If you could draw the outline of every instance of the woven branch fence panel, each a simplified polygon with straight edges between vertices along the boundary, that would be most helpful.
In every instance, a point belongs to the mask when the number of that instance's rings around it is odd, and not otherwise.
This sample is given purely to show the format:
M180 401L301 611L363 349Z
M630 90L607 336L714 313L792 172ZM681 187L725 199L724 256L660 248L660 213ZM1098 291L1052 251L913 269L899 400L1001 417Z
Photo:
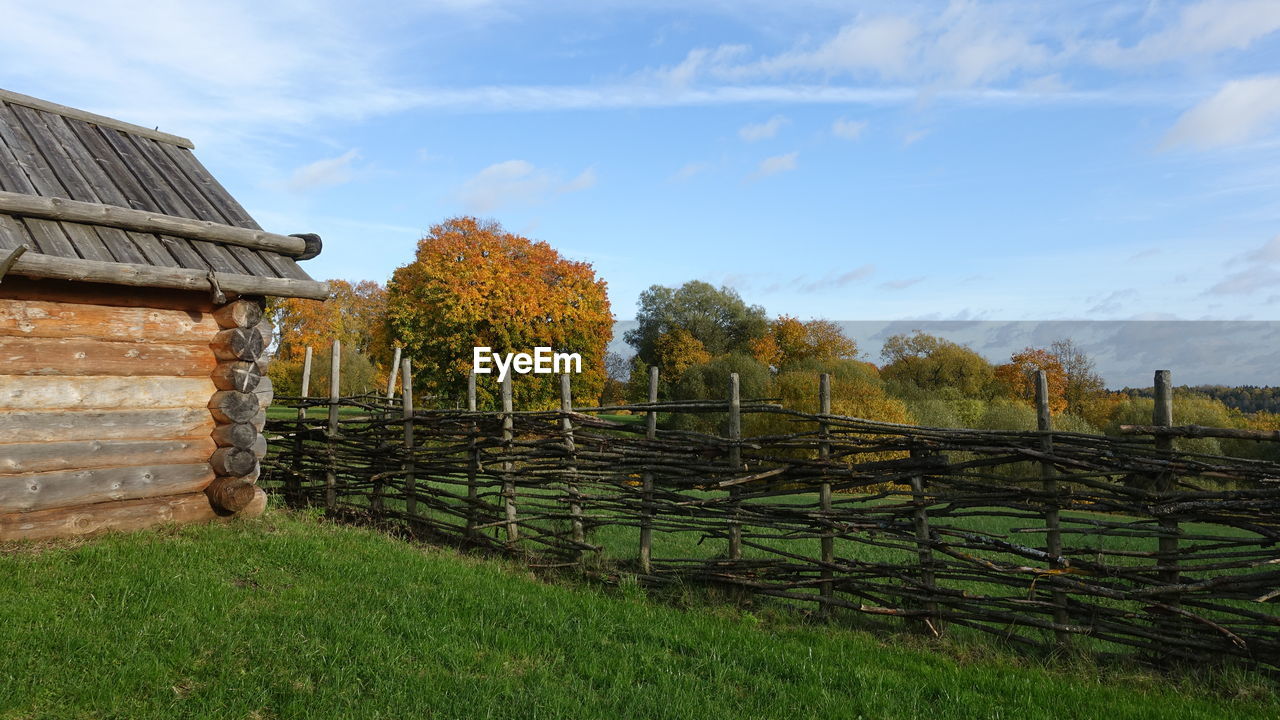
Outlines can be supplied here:
M1280 464L1173 451L1167 441L1051 432L1007 432L901 426L832 415L799 413L762 402L686 402L539 412L422 411L374 397L331 400L293 400L299 418L268 422L271 447L262 482L285 499L404 528L422 539L515 555L538 567L631 570L647 583L710 583L808 605L822 614L846 611L936 634L951 626L974 628L1019 644L1050 649L1067 646L1155 663L1228 658L1280 669ZM786 432L740 439L606 420L594 413L597 412L767 414ZM310 407L329 411L323 419L301 411Z

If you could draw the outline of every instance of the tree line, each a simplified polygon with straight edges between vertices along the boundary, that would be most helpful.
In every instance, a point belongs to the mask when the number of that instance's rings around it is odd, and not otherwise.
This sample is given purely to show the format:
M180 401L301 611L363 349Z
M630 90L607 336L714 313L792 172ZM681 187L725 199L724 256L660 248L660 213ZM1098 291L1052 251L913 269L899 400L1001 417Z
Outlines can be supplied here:
M1122 424L1149 424L1153 404L1149 390L1108 391L1091 358L1069 338L1016 352L997 364L965 345L919 331L888 337L875 363L832 321L770 315L763 307L747 303L734 289L694 280L677 287L653 285L637 298L637 326L623 337L636 353L628 360L607 351L614 323L605 283L588 263L567 260L548 245L505 231L499 224L461 216L436 225L419 241L413 261L396 269L387 283L332 281L329 302L287 299L273 301L269 309L281 335L271 374L280 395L298 394L304 348L315 347L311 394L327 394L329 342L343 341L341 392L346 396L385 389L396 345L412 360L417 393L447 407L463 401L474 346L489 346L497 352L530 352L539 345L582 354L584 371L573 383L576 405L616 404L647 399L649 366L660 367L659 399L723 399L730 373L738 373L743 398L772 398L798 410L817 412L817 374L833 375L832 412L876 420L932 426L1019 430L1035 428L1032 371L1045 370L1055 427L1065 431L1115 433ZM1209 386L1177 390L1174 423L1280 430L1280 389ZM552 376L527 375L514 384L518 407L541 410L559 405L558 385ZM1185 449L1260 456L1271 446L1246 441L1184 440ZM715 416L682 415L663 421L687 429L715 430ZM481 407L495 407L498 386L493 376L482 376L478 385ZM768 432L764 424L747 431Z

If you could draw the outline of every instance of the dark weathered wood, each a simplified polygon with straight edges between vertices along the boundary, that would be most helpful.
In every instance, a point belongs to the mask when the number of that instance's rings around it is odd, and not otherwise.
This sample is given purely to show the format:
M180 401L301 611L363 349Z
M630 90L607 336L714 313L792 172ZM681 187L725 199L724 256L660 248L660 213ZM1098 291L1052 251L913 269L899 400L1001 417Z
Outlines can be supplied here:
M263 318L263 307L257 300L241 299L226 304L216 309L212 314L213 318L220 328L226 329L241 328L251 328L259 324Z
M243 476L253 471L257 466L257 459L252 450L233 447L218 447L209 458L209 463L219 476Z
M259 433L251 423L219 424L212 432L212 440L220 447L229 447L247 450L253 449L260 437Z
M478 430L478 425L474 421L468 425L467 476L467 514L466 537L471 540L476 534L476 528L480 521L479 496L478 491L477 478L480 471L480 453L477 442ZM467 396L467 404L468 412L473 413L477 412L477 394L476 375L474 371L468 373Z
M101 126L108 127L184 148L193 149L194 145L190 139L145 127L18 93L0 89L0 102L23 106Z
M652 570L652 542L653 514L652 510L642 511L639 544L639 565L641 574L649 574ZM648 370L648 389L647 398L649 403L657 403L659 372L658 366L650 366ZM642 475L642 501L648 506L652 505L654 488L653 473L647 472ZM656 411L648 411L646 415L646 439L656 438L656 425L657 415Z
M187 464L114 467L27 474L13 477L0 484L0 513L23 512L109 501L179 494L203 490L213 479L214 473L206 462Z
M211 374L211 378L219 390L233 390L239 392L255 392L264 377L255 362L241 361L230 361L218 364ZM262 405L270 405L269 402Z
M823 566L820 572L821 581L820 594L827 598L833 597L833 582L834 574L831 566L834 562L834 537L832 531L825 531L820 540L820 560ZM831 375L823 372L819 377L819 415L826 416L831 414ZM821 440L818 446L818 456L821 461L828 461L830 457L830 427L825 421L819 424ZM829 514L832 509L832 489L830 481L823 481L819 487L819 508L822 513ZM822 606L824 613L830 613L831 605L827 604Z
M27 252L14 266L12 272L28 276L135 286L207 291L211 290L207 272L185 268L169 268L94 261ZM282 278L267 278L229 274L219 276L218 280L224 291L248 295L270 295L284 297L300 297L323 300L328 298L328 283Z
M218 422L222 424L250 423L261 409L256 394L232 391L216 391L208 402L208 408Z
M1051 463L1042 461L1040 465L1040 473L1045 494L1051 499L1044 512L1046 528L1046 551L1049 557L1049 568L1056 571L1062 569L1062 544L1059 507L1056 503L1059 490L1056 471ZM1037 430L1042 433L1040 449L1047 457L1053 454L1052 420L1049 398L1047 375L1044 370L1036 370L1034 375L1037 418ZM1054 605L1054 619L1057 624L1064 626L1069 622L1067 594L1056 588L1052 594ZM1070 633L1058 629L1055 634L1059 644L1069 643Z
M408 458L403 466L405 481L406 499L406 509L411 514L415 511L417 503L417 497L415 463L413 459L414 437L414 426L413 419L415 410L414 405L412 363L409 358L404 358L401 366L402 388L402 417L404 421L402 444Z
M230 328L219 332L211 339L209 346L219 361L255 361L263 354L264 346L261 335L253 328Z
M330 377L329 386L330 390L328 410L328 424L327 428L328 438L332 439L337 437L339 425L339 405L341 381L341 342L336 339L331 344ZM330 466L326 473L326 507L331 509L336 506L336 495L337 481L333 455L331 451Z
M133 531L168 523L189 524L224 520L230 517L254 517L261 514L266 507L267 497L259 488L248 506L234 516L221 514L215 511L204 492L199 492L153 498L101 503L23 513L0 514L0 541L30 540L89 535L105 531Z
M229 224L248 229L261 229L248 213L199 161L190 150L171 145L165 144L160 147L200 190L209 201L218 209Z
M1180 530L1177 519L1165 516L1159 518L1159 525L1163 532L1158 539L1159 564L1163 568L1159 573L1161 580L1171 586L1179 584L1180 576L1178 551ZM1157 370L1154 375L1153 389L1154 399L1152 424L1159 427L1173 427L1173 390L1170 370ZM1156 475L1155 489L1158 493L1168 494L1174 491L1177 480L1172 472L1163 472ZM1168 435L1157 435L1155 439L1156 450L1169 454L1173 448L1173 438ZM1180 598L1174 594L1165 599L1172 605L1176 605Z
M728 461L730 472L737 473L742 471L741 450L741 405L739 375L731 372L729 379L729 406L727 434L729 442ZM741 559L742 550L742 532L741 523L736 518L736 508L738 497L741 493L741 486L734 486L729 491L732 504L735 506L734 519L730 521L728 529L729 536L728 555L731 560Z
M575 542L585 545L585 529L582 508L576 474L576 464L573 460L576 453L573 424L571 417L573 410L571 379L570 375L566 373L560 376L561 411L563 415L561 423L567 461L565 469L565 480L570 512L572 536Z
M519 529L517 511L516 485L513 462L505 461L502 467L503 486L502 490L504 503L506 539L508 545L513 546L519 539ZM514 439L513 399L511 376L509 372L500 385L502 416L502 441L504 450L510 452Z
M13 265L27 250L29 246L23 245L19 245L0 254L0 282L5 276Z
M205 491L209 503L218 510L225 513L240 513L250 506L261 491L252 480L241 477L220 476L212 481Z

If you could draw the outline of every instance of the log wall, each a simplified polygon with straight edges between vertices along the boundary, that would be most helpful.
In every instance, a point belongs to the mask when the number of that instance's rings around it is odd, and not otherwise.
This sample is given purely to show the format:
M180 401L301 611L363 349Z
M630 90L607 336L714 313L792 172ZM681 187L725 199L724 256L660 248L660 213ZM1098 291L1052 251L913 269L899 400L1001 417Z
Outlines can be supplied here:
M168 521L186 522L213 518L237 510L260 511L261 493L255 487L263 415L261 394L271 392L261 361L271 336L257 300L239 300L216 308L205 294L145 289L135 293L86 284L8 279L0 285L0 540L79 534L108 528L131 529ZM241 412L243 428L218 424L229 407ZM232 390L231 406L223 405L224 387Z

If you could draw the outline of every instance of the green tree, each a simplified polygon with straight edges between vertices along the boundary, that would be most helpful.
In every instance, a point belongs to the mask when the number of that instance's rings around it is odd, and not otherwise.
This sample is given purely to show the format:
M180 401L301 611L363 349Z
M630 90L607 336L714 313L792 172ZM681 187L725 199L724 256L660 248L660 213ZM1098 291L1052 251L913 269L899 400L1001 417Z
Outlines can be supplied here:
M886 363L880 374L886 381L928 389L953 388L964 396L987 398L994 396L997 387L994 366L972 349L941 338L918 331L910 335L902 334L892 336L885 341L882 351L882 357Z
M638 326L623 336L646 364L660 364L659 342L663 335L682 330L696 340L712 358L732 352L749 353L751 341L764 336L768 327L768 321L763 307L747 305L733 289L726 287L718 289L703 281L689 281L677 289L655 285L641 293L638 304L637 317Z

